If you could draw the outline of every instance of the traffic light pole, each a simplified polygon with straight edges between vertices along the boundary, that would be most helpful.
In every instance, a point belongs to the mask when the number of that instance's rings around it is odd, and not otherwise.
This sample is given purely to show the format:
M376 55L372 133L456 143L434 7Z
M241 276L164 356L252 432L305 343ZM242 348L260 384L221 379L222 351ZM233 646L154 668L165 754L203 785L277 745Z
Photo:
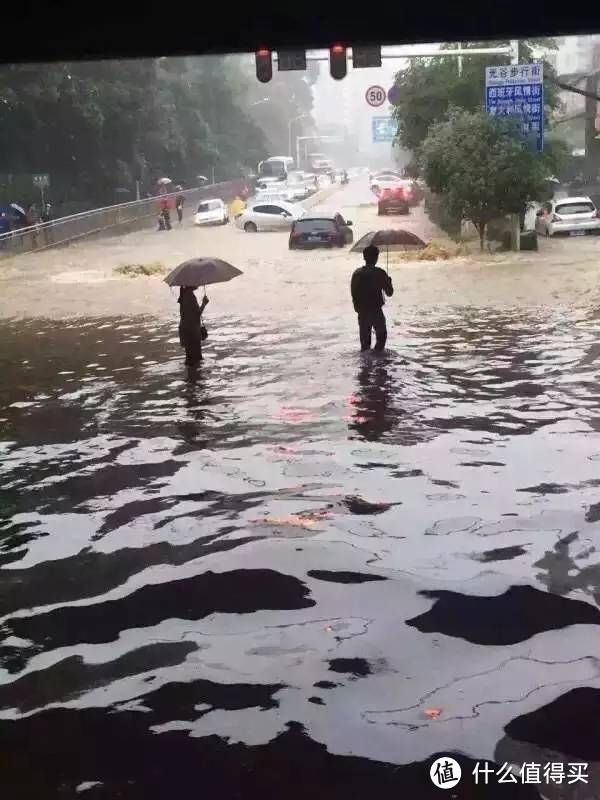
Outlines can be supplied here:
M515 45L513 42L510 46L486 48L456 48L432 52L388 53L382 52L381 59L405 59L453 56L466 56L486 54L506 55L511 57L512 63L518 63L518 56L515 62ZM306 56L306 62L329 62L329 54L321 56ZM351 48L348 47L347 58L351 60L352 54ZM277 63L278 59L276 55L273 60ZM518 41L516 45L518 51Z

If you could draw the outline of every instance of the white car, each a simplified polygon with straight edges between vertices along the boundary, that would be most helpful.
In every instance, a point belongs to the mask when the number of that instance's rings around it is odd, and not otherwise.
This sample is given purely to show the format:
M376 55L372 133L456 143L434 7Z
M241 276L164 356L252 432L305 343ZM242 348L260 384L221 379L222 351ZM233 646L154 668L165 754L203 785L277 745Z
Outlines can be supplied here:
M229 220L227 207L222 199L209 199L200 202L194 220L195 225L226 224Z
M271 201L267 203L258 203L247 208L235 217L235 222L238 227L249 233L272 230L290 230L294 221L302 218L306 213L304 208L285 202L277 202Z
M393 189L402 185L404 180L399 174L392 172L381 172L372 176L370 183L370 187L374 194L379 194L384 189Z
M312 184L312 180L307 180L302 172L297 171L289 173L286 185L286 189L290 202L294 202L303 200L310 196L313 187Z
M260 203L262 204L269 203L292 203L293 199L290 192L287 190L280 189L280 190L257 192L247 200L246 205L249 207L254 206Z
M256 202L257 200L268 201L272 201L295 202L294 194L287 183L281 182L266 184L259 182L255 190L252 201Z
M597 210L591 199L585 195L580 197L568 197L554 200L544 203L541 208L536 214L535 228L538 234L543 234L547 236L553 236L559 233L567 233L571 235L584 235L589 232L595 232L600 230L600 218Z

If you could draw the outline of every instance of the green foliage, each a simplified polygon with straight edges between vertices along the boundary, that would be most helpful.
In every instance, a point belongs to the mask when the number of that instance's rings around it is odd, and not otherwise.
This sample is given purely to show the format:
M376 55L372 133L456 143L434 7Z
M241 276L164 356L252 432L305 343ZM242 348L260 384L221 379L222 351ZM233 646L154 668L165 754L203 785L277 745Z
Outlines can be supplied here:
M295 151L295 137L304 134L313 105L312 86L319 76L319 62L308 62L306 72L294 71L278 71L274 69L272 81L267 85L259 83L255 78L254 55L247 59L245 72L246 78L242 86L251 117L264 133L267 147L270 155L288 155L289 135L288 122L302 114L307 115L301 120L296 120L292 125L292 150Z
M268 155L266 138L257 120L249 115L248 85L257 84L253 72L241 57L166 58L158 59L0 66L0 174L51 173L51 197L55 202L80 197L96 202L112 201L116 187L128 188L134 197L136 179L141 181L143 190L150 189L157 178L165 175L192 185L197 174L208 174L214 167L217 180L237 177L243 168L255 169L258 161ZM310 107L312 100L309 84L303 81L297 89L298 98L274 109L274 123L287 132L288 109L293 116Z
M482 249L487 224L494 218L511 213L521 213L526 204L543 194L546 165L531 148L531 144L521 136L514 121L491 117L483 112L473 112L451 109L446 120L433 124L423 145L421 157L424 177L431 190L440 196L449 215L458 219L471 221L478 230Z
M510 58L501 54L462 56L462 70L459 76L457 57L453 56L413 59L407 69L397 74L395 82L398 89L399 102L394 109L394 116L398 123L398 141L402 146L415 152L419 150L432 124L444 118L451 106L473 111L480 109L484 103L485 67L510 63ZM556 43L551 38L520 41L519 55L522 64L535 60L534 49L556 50ZM544 82L545 106L549 111L559 107L558 89L549 79L555 76L554 68L544 60ZM472 42L462 45L466 48L474 48L508 46L508 41ZM445 45L442 50L457 47L455 43Z
M461 220L451 215L446 207L443 196L434 193L426 188L424 200L424 209L431 222L436 225L450 237L457 241L461 238Z

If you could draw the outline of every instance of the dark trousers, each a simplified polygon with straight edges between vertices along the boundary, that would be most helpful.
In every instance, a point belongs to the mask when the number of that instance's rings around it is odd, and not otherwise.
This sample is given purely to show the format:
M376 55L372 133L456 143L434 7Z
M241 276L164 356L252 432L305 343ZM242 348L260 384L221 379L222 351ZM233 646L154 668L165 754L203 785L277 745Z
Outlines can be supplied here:
M183 207L179 206L178 205L176 209L178 220L178 222L181 223L183 218Z
M201 342L200 327L185 327L180 325L179 330L179 334L181 346L185 349L186 357L186 364L190 365L194 365L202 360L202 353Z
M386 320L382 309L358 311L358 316L361 350L365 351L371 348L372 329L375 331L376 339L374 350L378 351L382 351L386 345L387 335Z

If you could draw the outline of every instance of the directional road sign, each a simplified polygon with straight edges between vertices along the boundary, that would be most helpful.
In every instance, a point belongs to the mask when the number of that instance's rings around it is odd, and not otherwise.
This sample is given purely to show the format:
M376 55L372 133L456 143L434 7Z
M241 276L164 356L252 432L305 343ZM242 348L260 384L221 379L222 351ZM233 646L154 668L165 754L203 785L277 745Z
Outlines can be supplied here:
M372 118L372 139L373 143L389 142L393 141L397 132L397 123L394 118L387 116L385 117L381 116Z
M500 117L512 117L518 119L523 133L533 140L539 153L544 149L544 108L543 65L538 63L506 66L486 67L486 110L488 114Z
M49 174L33 174L32 179L34 186L38 188L45 188L49 186L50 182L50 178Z

